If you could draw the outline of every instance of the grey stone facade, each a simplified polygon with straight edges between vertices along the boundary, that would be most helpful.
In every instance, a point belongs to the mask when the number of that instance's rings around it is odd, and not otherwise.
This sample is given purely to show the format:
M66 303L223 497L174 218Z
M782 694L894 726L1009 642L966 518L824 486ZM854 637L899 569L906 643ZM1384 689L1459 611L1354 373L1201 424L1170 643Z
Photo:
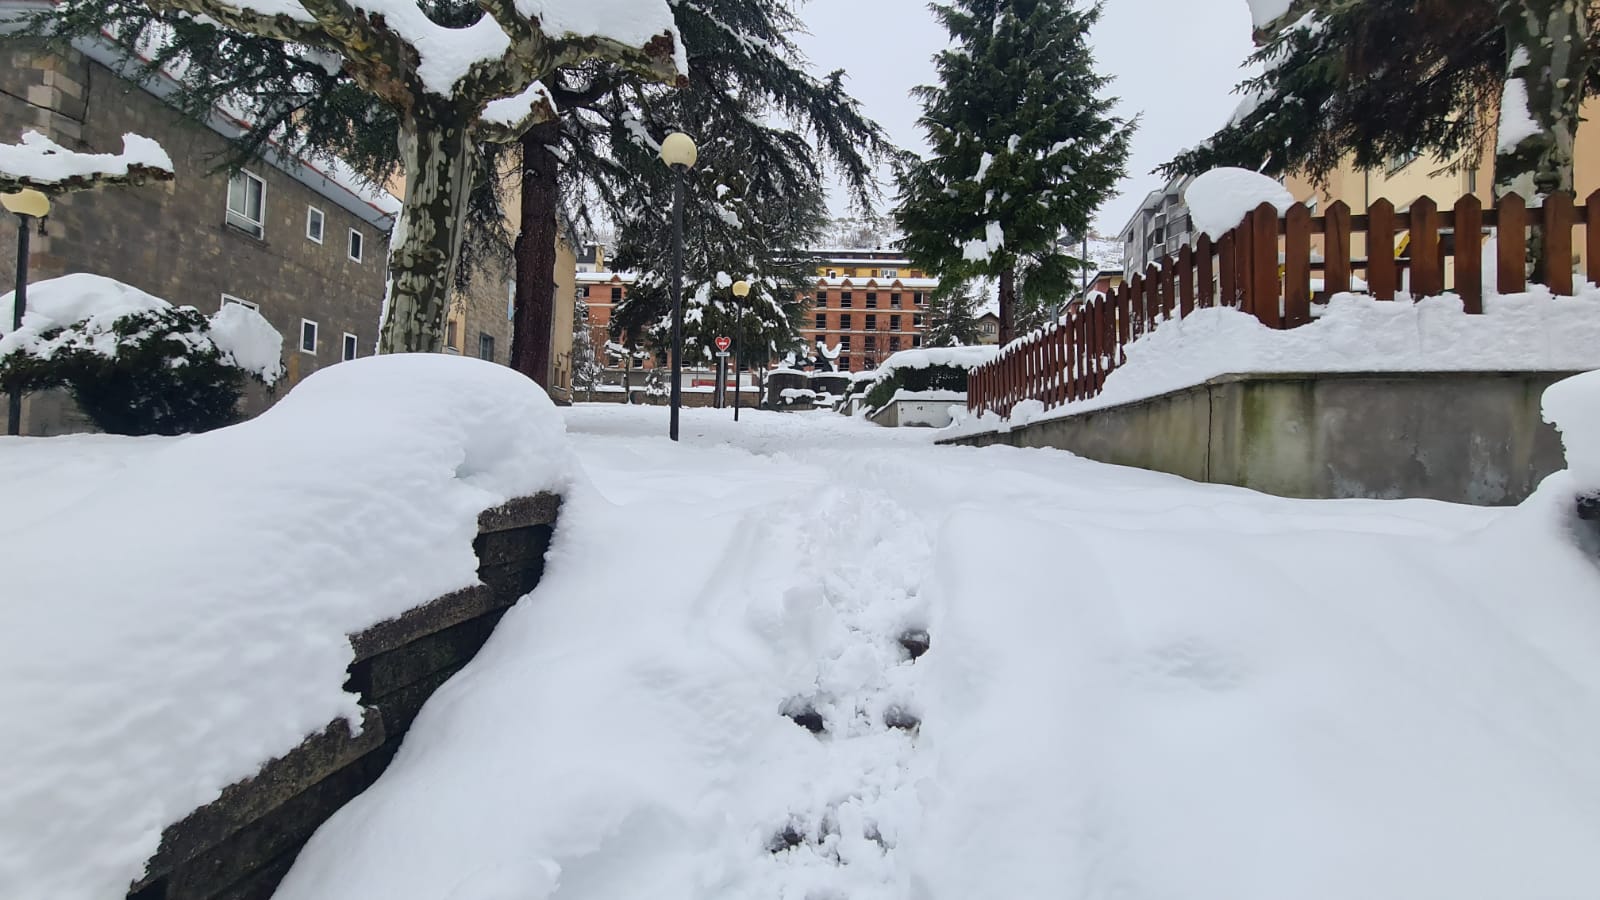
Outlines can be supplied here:
M173 159L177 176L173 183L136 188L109 188L56 198L43 235L34 234L29 282L84 271L116 279L178 304L213 313L227 295L251 302L283 335L287 377L275 393L280 395L310 373L344 359L344 335L354 335L358 356L372 355L376 346L392 219L366 199L320 174L315 166L292 173L277 165L262 162L247 169L264 182L263 234L259 238L226 224L228 177L215 171L227 141L215 128L185 119L151 89L128 80L82 51L52 54L26 41L8 36L0 47L0 141L14 142L25 129L37 130L66 147L91 152L120 152L123 133L135 132L159 141ZM83 429L61 397L33 396L24 410L24 433L38 435ZM3 215L0 227L0 282L8 291L15 279L16 218ZM307 238L310 208L322 211L322 243ZM316 323L316 345L308 351L300 348L303 320ZM262 409L274 398L259 390L246 401L248 414ZM361 234L361 261L350 259L349 234Z

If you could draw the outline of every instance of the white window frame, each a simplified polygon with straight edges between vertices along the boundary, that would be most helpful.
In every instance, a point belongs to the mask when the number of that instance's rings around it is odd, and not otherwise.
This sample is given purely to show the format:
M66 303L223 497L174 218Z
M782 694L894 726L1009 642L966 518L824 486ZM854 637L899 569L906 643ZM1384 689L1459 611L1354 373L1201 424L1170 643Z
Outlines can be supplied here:
M359 339L357 335L347 332L342 333L341 352L342 361L349 361L358 358L359 354Z
M247 170L241 170L227 180L225 203L225 222L235 229L264 241L265 221L265 205L266 185L263 178ZM252 180L260 186L259 197L259 220L250 219L247 213L235 211L232 204L232 186L235 179L244 178L246 185ZM248 187L246 193L246 206L248 203Z
M259 312L259 304L228 293L222 293L220 308L224 308L231 303L243 306Z
M299 333L297 337L297 342L300 352L315 355L320 338L320 325L314 320L302 318ZM309 351L305 346L305 330L307 325L311 325L312 347Z
M319 245L323 245L326 229L326 217L324 211L316 207L308 205L306 221L306 238ZM314 237L311 232L311 224L313 220L314 215L318 225L318 232Z
M350 260L359 263L363 262L364 254L364 234L357 229L351 227L347 241L347 255Z

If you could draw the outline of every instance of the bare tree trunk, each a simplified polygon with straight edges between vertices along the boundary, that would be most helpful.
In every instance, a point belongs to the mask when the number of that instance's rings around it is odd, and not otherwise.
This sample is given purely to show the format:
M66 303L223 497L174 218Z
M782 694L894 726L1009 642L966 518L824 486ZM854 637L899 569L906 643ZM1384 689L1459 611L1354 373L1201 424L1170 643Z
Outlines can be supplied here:
M999 312L1000 324L999 343L1003 347L1015 338L1016 299L1015 276L1015 266L1011 263L1002 272L999 279Z
M437 352L443 349L447 306L463 233L462 224L471 190L475 149L469 126L441 101L438 110L421 104L402 120L398 141L406 180L404 204L391 239L389 283L379 344L380 352Z
M516 243L516 304L511 358L513 367L548 389L550 376L557 233L558 161L551 149L559 136L560 122L537 125L521 138L522 157L520 230Z

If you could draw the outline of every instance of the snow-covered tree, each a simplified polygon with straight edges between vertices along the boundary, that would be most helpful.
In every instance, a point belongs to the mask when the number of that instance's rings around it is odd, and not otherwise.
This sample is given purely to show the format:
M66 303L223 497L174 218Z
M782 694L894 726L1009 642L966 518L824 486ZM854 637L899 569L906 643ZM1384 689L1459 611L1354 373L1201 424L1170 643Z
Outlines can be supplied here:
M393 236L380 350L421 351L442 349L446 309L474 178L482 164L482 144L515 141L533 125L553 119L557 106L543 80L559 69L599 59L644 78L678 81L680 45L667 0L633 0L606 16L596 16L586 0L480 0L476 2L392 0L65 0L42 14L43 29L61 36L113 34L131 54L140 51L152 59L148 71L161 70L189 81L191 106L224 101L259 121L253 133L258 145L281 133L291 149L315 136L327 139L321 146L362 145L385 133L394 138L393 158L405 182L404 206Z
M1245 99L1226 128L1169 163L1165 171L1195 173L1226 164L1277 174L1292 171L1320 180L1351 155L1357 168L1376 168L1396 158L1424 152L1476 166L1482 147L1495 147L1495 194L1514 191L1528 197L1573 189L1573 148L1582 100L1600 91L1599 6L1568 0L1297 0L1278 16L1283 4L1257 3L1258 48L1252 59L1263 72L1240 86Z
M603 367L593 340L591 320L587 304L580 291L575 301L573 321L574 325L571 353L572 386L574 393L585 391L592 399L593 390L598 386Z
M983 275L998 280L1002 341L1010 340L1019 317L1018 305L1051 303L1072 289L1082 264L1060 240L1064 234L1083 232L1124 171L1132 125L1110 114L1114 99L1102 95L1110 80L1096 73L1086 35L1101 13L1098 5L1080 7L1071 0L954 0L932 6L954 43L935 57L940 84L916 90L925 110L920 122L932 148L931 156L908 165L899 177L900 200L895 214L906 251L923 269L960 280Z
M985 298L972 282L948 281L928 296L925 317L924 345L930 347L949 347L976 344L978 337L977 310Z

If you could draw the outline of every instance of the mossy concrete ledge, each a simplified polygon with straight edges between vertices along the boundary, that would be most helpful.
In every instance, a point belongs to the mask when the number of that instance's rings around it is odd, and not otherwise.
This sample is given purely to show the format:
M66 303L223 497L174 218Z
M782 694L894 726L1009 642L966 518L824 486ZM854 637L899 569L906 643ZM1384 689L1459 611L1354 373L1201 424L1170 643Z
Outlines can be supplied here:
M1098 461L1171 473L1197 481L1235 485L1293 498L1424 498L1481 505L1509 505L1524 501L1544 477L1566 467L1558 433L1541 416L1541 394L1552 384L1576 372L1518 372L1273 373L1224 375L1197 385L1142 400L1029 424L1008 432L992 432L951 439L943 443L1058 448Z
M225 788L220 797L166 829L144 876L130 887L129 900L268 900L291 866L297 853L319 825L381 776L427 697L475 656L507 609L538 584L561 505L561 497L543 493L482 512L474 545L479 561L479 584L463 588L350 636L354 656L344 688L360 695L365 711L357 734L342 719L331 723L287 754L267 762L256 775Z

